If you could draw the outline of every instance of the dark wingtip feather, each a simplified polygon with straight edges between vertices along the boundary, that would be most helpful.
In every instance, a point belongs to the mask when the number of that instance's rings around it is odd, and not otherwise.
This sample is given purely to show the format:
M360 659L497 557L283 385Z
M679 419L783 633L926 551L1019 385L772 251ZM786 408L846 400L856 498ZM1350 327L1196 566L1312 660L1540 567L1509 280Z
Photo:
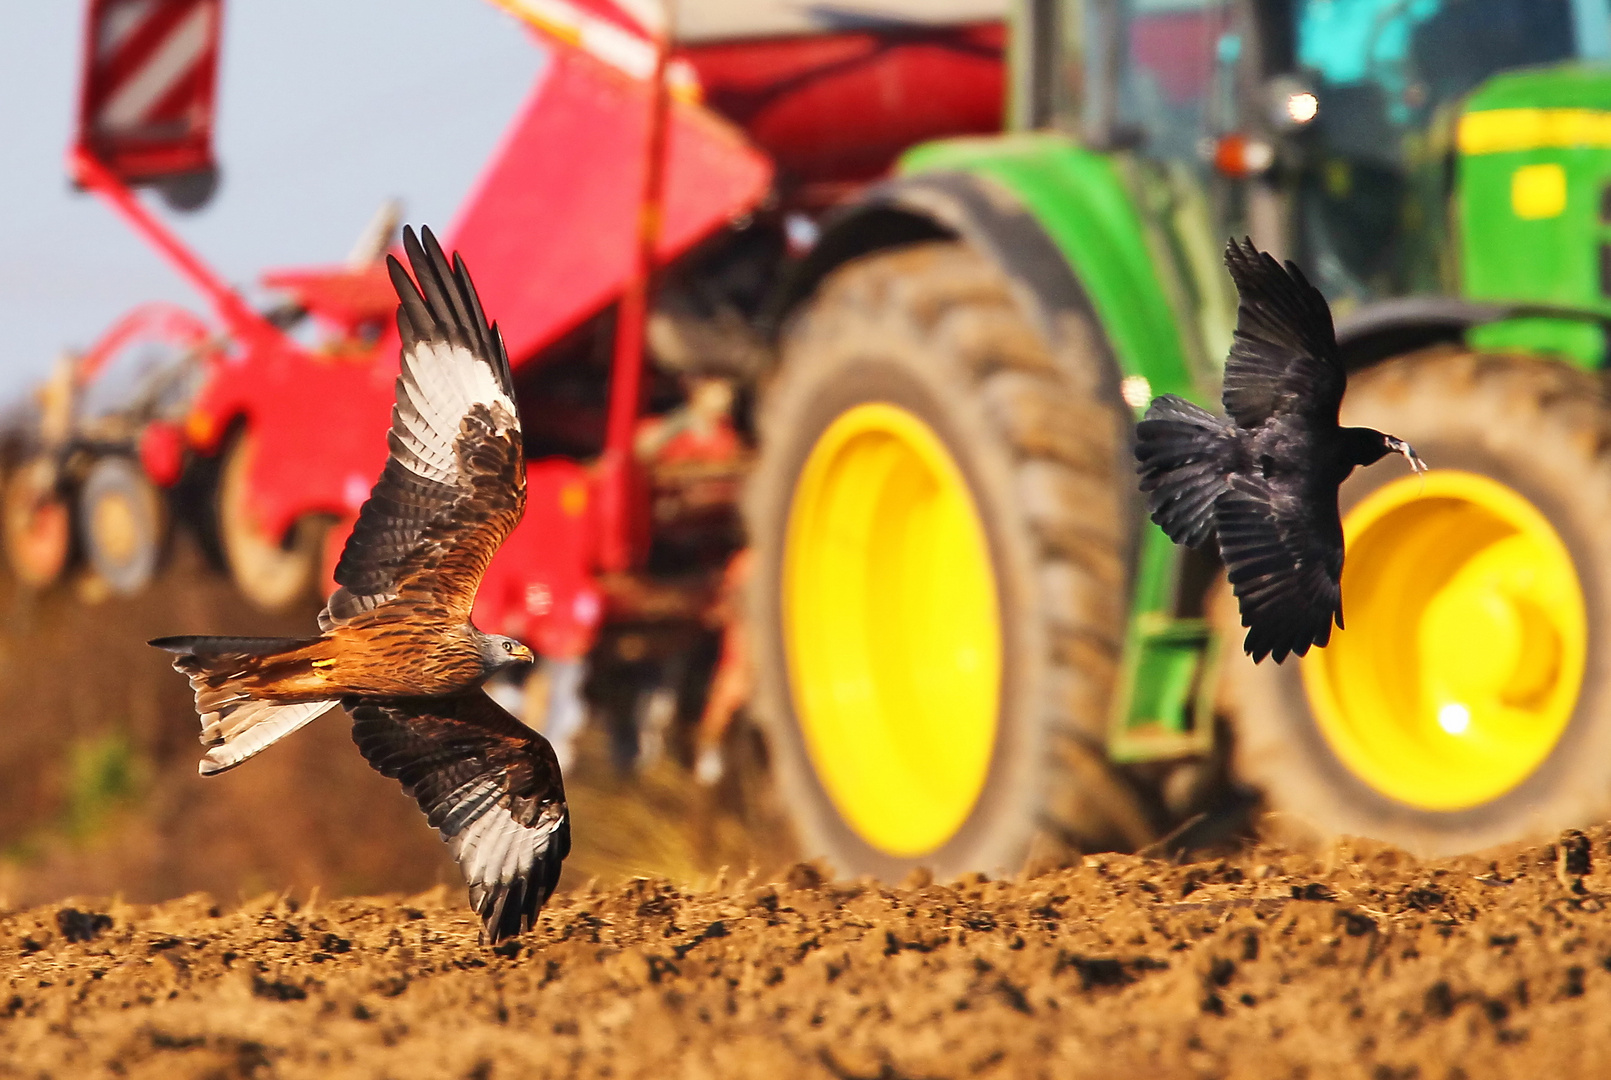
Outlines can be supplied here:
M388 253L385 258L388 274L395 291L400 295L414 289L412 279L408 277L407 272L401 263L394 254Z
M1256 248L1249 238L1228 240L1225 252L1225 263L1239 294L1240 322L1244 323L1248 315L1256 313L1290 328L1311 352L1320 357L1335 349L1335 332L1329 304L1293 261L1279 262L1271 255Z
M430 273L441 289L455 328L466 336L465 345L478 346L484 341L472 313L466 294L474 290L467 282L467 274L463 278L455 271L462 261L456 254L452 264L431 229L427 226L422 228L422 244L429 262Z
M411 225L404 225L402 232L402 240L404 250L409 266L417 271L420 266L425 263L424 252L418 234Z
M1329 643L1333 627L1330 614L1322 624L1309 621L1307 626L1288 620L1277 625L1262 621L1250 626L1249 621L1244 614L1243 625L1249 628L1242 647L1256 664L1267 658L1280 665L1288 656L1305 657L1311 648L1325 648Z
M484 937L488 946L525 932L535 925L537 915L557 888L563 862L570 850L570 824L568 812L558 826L547 847L538 860L509 882L489 884L471 890L471 906L482 916Z
M480 353L487 358L506 393L513 399L514 391L512 371L501 332L496 322L489 323L466 263L460 253L455 251L452 264L454 279L458 284L468 309L470 332L477 336L481 344Z
M404 244L411 268L430 312L432 333L453 344L468 347L475 345L466 328L466 315L444 253L427 225L418 238L405 231Z
M489 325L472 278L461 254L456 251L450 260L429 226L422 226L417 235L411 226L404 226L402 242L411 275L394 256L388 256L388 270L401 302L397 320L405 341L426 337L438 338L469 348L491 366L504 392L513 398L513 377L502 338L495 323Z
M215 656L230 655L263 656L294 649L309 644L312 639L209 636L201 635L166 636L150 640L148 645L176 655Z
M404 266L394 255L388 254L387 259L388 274L398 297L397 322L401 338L406 346L427 335L431 331L432 320L424 297ZM411 230L405 229L405 248L412 234Z

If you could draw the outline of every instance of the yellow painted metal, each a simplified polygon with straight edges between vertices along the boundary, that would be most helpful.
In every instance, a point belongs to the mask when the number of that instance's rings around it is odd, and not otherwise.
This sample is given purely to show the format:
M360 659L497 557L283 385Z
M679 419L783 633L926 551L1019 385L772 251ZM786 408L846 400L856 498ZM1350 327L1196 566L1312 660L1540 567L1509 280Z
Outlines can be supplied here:
M864 403L844 412L824 431L806 460L793 495L785 541L782 606L787 664L795 707L814 766L840 814L869 845L894 856L913 857L938 849L961 828L983 789L996 738L1003 652L997 588L984 529L966 479L933 429L906 409L885 403Z
M1319 727L1336 754L1353 773L1384 795L1423 810L1452 811L1477 806L1501 796L1530 776L1556 746L1576 707L1584 672L1588 634L1584 598L1571 556L1544 514L1515 490L1487 476L1458 470L1435 470L1422 477L1401 477L1370 495L1350 512L1344 522L1347 552L1342 591L1347 629L1336 633L1327 649L1311 651L1301 664L1304 685Z
M1528 151L1549 148L1601 148L1611 146L1611 111L1579 108L1505 108L1471 112L1461 117L1458 124L1457 142L1460 153L1468 155Z
M1521 166L1512 173L1511 192L1512 210L1518 218L1525 220L1540 220L1561 216L1567 205L1567 179L1565 171L1560 164L1551 162Z
M132 557L139 542L140 529L137 520L137 512L126 492L112 492L102 495L93 508L91 526L97 543L112 563L124 563Z

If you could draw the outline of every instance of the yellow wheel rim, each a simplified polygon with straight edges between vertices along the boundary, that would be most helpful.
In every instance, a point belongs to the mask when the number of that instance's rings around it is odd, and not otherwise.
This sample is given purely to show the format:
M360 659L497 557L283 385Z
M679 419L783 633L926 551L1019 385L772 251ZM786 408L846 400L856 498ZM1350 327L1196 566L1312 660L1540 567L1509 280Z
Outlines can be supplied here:
M1489 477L1457 470L1434 470L1423 478L1403 477L1372 493L1346 516L1345 629L1301 662L1303 682L1320 729L1342 762L1372 787L1395 800L1425 810L1452 811L1481 805L1518 786L1555 748L1576 706L1585 668L1587 625L1583 595L1570 554L1547 519L1525 497Z
M96 502L92 514L92 528L98 545L109 561L120 565L128 562L137 551L140 529L134 508L123 494L115 493L103 497Z
M933 430L913 414L890 404L868 403L847 410L822 434L803 467L790 508L783 563L783 634L795 708L816 771L840 814L868 844L893 856L911 857L934 851L952 837L968 817L985 783L996 733L1001 671L1001 638L996 587L985 534L966 480Z

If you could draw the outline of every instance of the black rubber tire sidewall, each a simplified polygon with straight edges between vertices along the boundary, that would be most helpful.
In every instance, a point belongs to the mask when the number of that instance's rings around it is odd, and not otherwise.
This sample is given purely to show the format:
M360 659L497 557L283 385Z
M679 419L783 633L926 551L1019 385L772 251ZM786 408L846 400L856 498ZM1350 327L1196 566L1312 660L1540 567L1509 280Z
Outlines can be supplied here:
M55 467L41 458L26 459L10 471L0 489L0 524L7 562L17 580L30 590L43 590L61 579L76 555L76 539L74 535L73 510L55 486ZM47 538L51 543L43 552L27 550L30 509L39 503L47 503L58 516L59 527Z
M249 455L255 450L251 430L242 426L234 433L220 459L213 499L214 529L225 566L239 591L255 608L272 613L284 612L312 598L320 577L324 527L309 516L296 520L289 533L277 543L258 533L255 524L246 520L249 491Z

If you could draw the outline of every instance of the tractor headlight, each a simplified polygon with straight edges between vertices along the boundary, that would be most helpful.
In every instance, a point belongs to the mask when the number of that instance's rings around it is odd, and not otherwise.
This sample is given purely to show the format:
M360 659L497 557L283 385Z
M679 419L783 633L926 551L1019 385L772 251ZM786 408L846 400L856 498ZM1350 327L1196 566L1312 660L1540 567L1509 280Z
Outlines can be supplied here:
M1277 131L1288 131L1306 126L1315 120L1320 110L1319 98L1314 89L1294 77L1284 76L1273 79L1269 85L1269 118L1272 125Z

